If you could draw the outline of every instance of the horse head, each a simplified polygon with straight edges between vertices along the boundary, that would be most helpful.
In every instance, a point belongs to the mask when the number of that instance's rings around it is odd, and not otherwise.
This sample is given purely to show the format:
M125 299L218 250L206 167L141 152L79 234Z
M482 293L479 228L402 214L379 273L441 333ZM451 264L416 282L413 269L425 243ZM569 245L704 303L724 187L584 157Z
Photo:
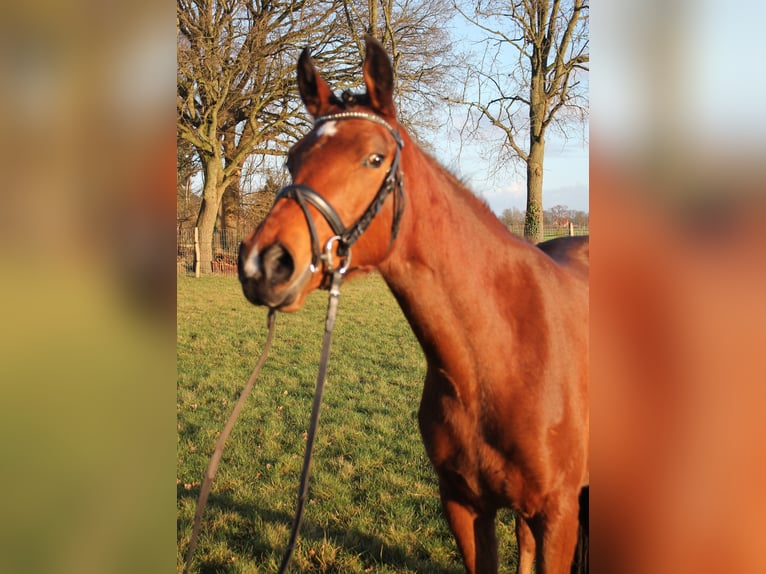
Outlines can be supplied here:
M287 311L299 310L309 292L326 284L329 273L339 269L353 271L377 266L388 255L396 235L404 204L399 158L402 145L393 102L393 71L390 61L381 44L368 36L363 71L366 93L360 94L344 93L342 99L335 95L315 68L308 49L304 49L298 61L297 78L301 98L315 122L313 129L288 151L287 166L293 182L280 191L268 216L240 245L238 272L245 296L253 303Z

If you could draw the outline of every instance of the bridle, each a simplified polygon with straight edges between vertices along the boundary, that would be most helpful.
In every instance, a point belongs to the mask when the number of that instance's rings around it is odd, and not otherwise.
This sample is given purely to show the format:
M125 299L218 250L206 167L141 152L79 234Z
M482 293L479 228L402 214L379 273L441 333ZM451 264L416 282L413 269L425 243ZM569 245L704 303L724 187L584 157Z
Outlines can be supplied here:
M320 117L315 120L315 128L326 121L349 119L363 119L375 122L387 128L396 141L397 145L395 156L377 193L365 211L353 225L346 227L332 205L313 189L303 184L291 184L281 189L276 196L275 203L283 199L293 199L299 204L306 218L312 243L312 272L317 272L320 263L324 264L329 291L329 297L319 367L298 492L298 502L289 540L278 573L286 572L295 547L307 497L313 448L325 383L333 330L337 313L341 283L350 264L351 248L379 212L388 196L394 191L394 212L389 246L390 250L396 237L405 204L402 175L399 169L399 158L403 142L399 134L382 118L368 113L347 111ZM265 361L274 335L276 310L271 308L268 315L268 336L260 358L217 442L204 476L196 509L192 533L187 550L184 574L189 572L199 533L204 510L223 451L225 443ZM314 206L322 215L336 234L326 242L325 253L321 253L315 224L308 209L308 204ZM336 253L341 261L338 267L333 267L333 252L332 245L337 242Z
M394 209L389 246L390 250L397 235L401 218L406 202L403 187L403 179L399 166L400 152L404 144L399 134L390 124L380 117L370 113L354 111L348 111L317 117L314 124L315 129L325 122L349 119L364 119L386 127L397 143L396 152L380 188L362 215L351 225L346 227L337 212L327 200L311 187L301 184L291 184L282 188L276 195L275 204L283 199L291 199L297 202L305 216L311 240L312 252L311 271L315 273L323 262L326 274L331 274L337 269L333 267L333 244L337 243L335 251L341 262L338 268L343 275L350 265L351 248L368 227L379 212L388 196L394 191ZM309 204L316 208L330 226L335 235L326 242L324 252L321 249L315 223L308 208Z

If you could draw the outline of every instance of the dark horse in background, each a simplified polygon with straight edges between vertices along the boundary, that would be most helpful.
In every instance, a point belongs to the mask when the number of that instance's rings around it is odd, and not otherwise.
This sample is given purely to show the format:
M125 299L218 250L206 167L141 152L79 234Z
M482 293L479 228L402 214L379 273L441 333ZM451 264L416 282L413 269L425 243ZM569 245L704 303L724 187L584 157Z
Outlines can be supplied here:
M393 100L393 75L390 60L379 43L368 37L363 72L367 93L337 97L318 73L306 49L298 61L298 83L304 104L317 123L290 151L287 164L294 182L281 191L267 219L240 245L239 274L244 293L251 302L289 312L301 309L308 292L327 284L327 264L317 255L334 234L354 241L351 273L376 267L401 306L427 358L427 371L419 414L419 426L426 450L438 475L442 506L469 573L495 573L499 565L495 523L497 510L507 506L516 512L520 573L530 573L534 559L539 573L552 574L587 569L586 531L577 525L587 521L589 425L588 378L588 238L563 238L535 246L513 236L481 201L419 147L397 121Z

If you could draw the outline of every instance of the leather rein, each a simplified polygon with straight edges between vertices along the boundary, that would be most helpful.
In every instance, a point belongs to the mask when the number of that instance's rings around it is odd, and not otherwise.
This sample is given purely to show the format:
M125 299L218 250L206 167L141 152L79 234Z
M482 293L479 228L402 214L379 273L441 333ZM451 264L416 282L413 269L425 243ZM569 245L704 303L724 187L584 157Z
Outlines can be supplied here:
M316 385L298 494L296 513L289 541L278 574L285 573L293 553L308 493L308 484L315 436L326 378L332 334L337 314L341 284L350 264L351 248L379 212L388 196L394 191L394 212L389 249L390 250L396 237L404 207L403 179L399 167L399 158L403 142L398 134L385 120L374 115L361 112L342 112L316 118L315 128L324 122L346 119L365 119L385 126L396 140L397 148L390 167L377 193L365 211L353 225L345 227L335 209L318 193L308 186L297 184L285 186L276 196L275 203L283 199L293 199L300 205L306 219L312 243L312 272L317 272L320 261L325 265L325 277L330 277L328 306ZM326 243L324 254L320 253L316 227L307 206L308 202L314 206L326 220L335 234ZM333 267L333 244L337 242L336 252L341 262L337 268Z
M283 199L293 199L299 204L306 218L312 243L312 272L316 272L321 262L325 267L325 275L329 277L329 296L321 354L304 458L298 492L297 506L290 537L278 572L282 574L286 571L292 556L300 527L307 495L313 449L325 383L333 330L337 314L341 284L350 264L351 248L379 212L388 196L394 191L394 212L389 249L390 250L396 237L405 204L402 175L399 169L399 158L403 142L397 132L384 120L377 116L361 112L342 112L316 118L315 128L324 122L346 119L365 119L382 125L388 129L396 141L397 149L388 171L377 193L365 211L353 225L346 227L331 204L309 186L294 183L281 189L275 199L275 203ZM268 328L267 340L257 364L218 440L205 473L195 513L194 523L185 561L184 574L189 573L197 542L204 510L223 451L227 439L239 414L266 359L275 330L276 310L270 309L267 320ZM314 206L323 216L335 234L326 242L325 253L321 253L315 224L308 209L308 204ZM338 243L335 252L340 259L339 267L333 267L333 243Z

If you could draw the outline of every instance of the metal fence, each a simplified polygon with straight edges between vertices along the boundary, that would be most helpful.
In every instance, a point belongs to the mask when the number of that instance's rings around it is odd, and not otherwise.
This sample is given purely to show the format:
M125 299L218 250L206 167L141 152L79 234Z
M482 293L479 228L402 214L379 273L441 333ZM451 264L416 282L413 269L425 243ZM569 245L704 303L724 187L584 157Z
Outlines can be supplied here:
M213 237L213 251L212 272L216 274L231 275L237 276L237 261L239 244L243 238L242 234L224 230L216 230ZM195 231L192 227L177 231L177 274L195 274L194 264L195 258Z
M213 252L212 273L222 275L237 276L237 261L239 244L243 238L241 234L223 230L215 232L213 242ZM179 230L177 234L177 274L184 275L194 275L195 245L194 228ZM557 227L547 226L544 231L546 240L558 237L571 235L580 236L589 234L589 227L583 226L563 226ZM516 226L508 226L511 232L518 235L523 236L523 224Z
M554 226L552 225L544 225L544 240L547 240L565 236L582 236L589 235L589 226L569 225ZM512 224L507 226L510 231L515 234L523 237L524 233L524 223Z

